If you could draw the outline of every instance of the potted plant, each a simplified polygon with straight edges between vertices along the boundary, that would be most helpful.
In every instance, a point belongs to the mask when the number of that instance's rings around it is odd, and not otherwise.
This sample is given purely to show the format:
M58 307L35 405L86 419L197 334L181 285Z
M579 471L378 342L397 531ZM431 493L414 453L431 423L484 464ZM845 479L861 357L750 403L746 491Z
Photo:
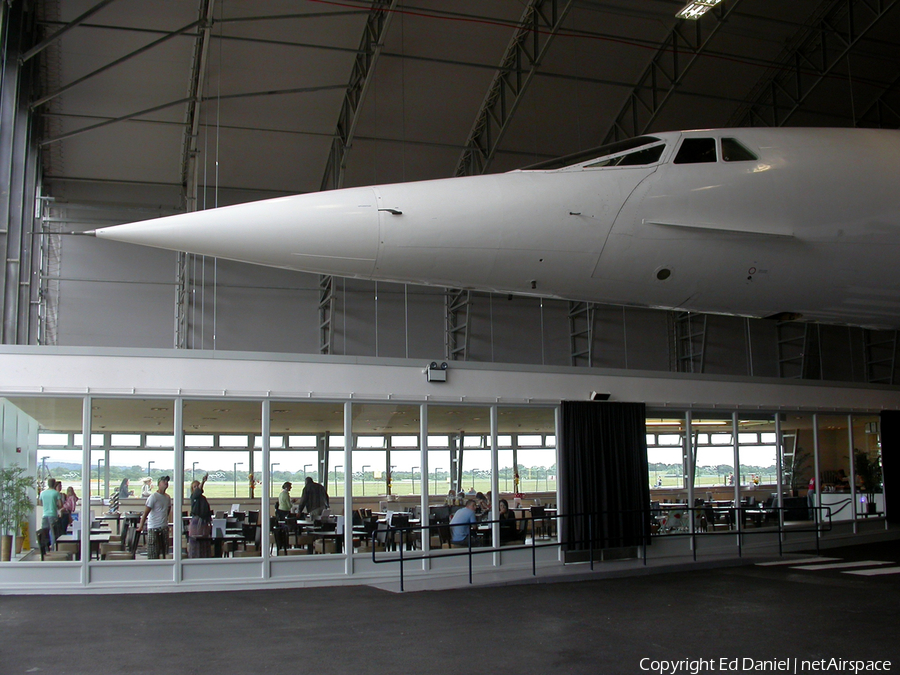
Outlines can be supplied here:
M877 507L875 500L875 494L881 487L883 476L880 459L877 455L873 457L868 453L857 449L854 454L855 460L855 470L857 478L860 484L860 491L864 492L867 496L867 513L872 514L876 513Z
M34 480L25 474L25 469L17 466L0 469L0 536L0 560L5 561L11 560L13 537L20 534L22 524L35 508L29 494L30 489L34 488Z

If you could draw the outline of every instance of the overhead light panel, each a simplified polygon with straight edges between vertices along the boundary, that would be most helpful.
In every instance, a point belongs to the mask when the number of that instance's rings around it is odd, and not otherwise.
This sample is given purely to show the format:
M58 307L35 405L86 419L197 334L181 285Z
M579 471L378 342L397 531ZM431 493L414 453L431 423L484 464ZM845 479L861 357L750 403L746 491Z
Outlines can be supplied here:
M676 14L676 17L681 19L696 20L723 0L692 0Z

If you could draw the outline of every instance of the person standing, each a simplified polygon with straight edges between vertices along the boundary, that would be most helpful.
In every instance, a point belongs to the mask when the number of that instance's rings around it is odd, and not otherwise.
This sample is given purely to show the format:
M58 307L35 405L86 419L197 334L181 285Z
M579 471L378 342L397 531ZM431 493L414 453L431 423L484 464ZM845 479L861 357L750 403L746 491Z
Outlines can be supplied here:
M77 510L78 498L72 486L69 486L66 491L65 497L63 498L61 489L56 490L60 493L60 498L64 500L60 512L60 517L59 528L61 532L65 532L68 528L73 518L72 514Z
M51 547L55 547L57 534L56 530L59 515L59 511L63 503L61 496L56 489L57 485L57 480L52 477L48 479L47 488L39 495L38 500L39 504L43 506L42 529L49 530L50 542Z
M321 515L324 510L329 507L329 500L326 489L322 485L315 482L311 477L307 477L298 505L299 511L301 513L306 510L311 518L315 518Z
M209 475L205 474L201 482L194 480L191 484L191 493L190 497L191 509L190 513L191 518L188 530L188 558L211 558L212 511L209 503L203 492L204 487Z
M290 492L292 488L292 483L288 481L283 484L281 493L279 495L275 513L277 521L283 521L291 512L292 501L297 501L291 499Z
M171 508L171 498L166 493L169 482L169 475L164 475L158 481L158 490L148 497L138 528L138 532L142 531L146 522L147 528L147 559L156 559L165 558L168 551L168 538L169 516Z

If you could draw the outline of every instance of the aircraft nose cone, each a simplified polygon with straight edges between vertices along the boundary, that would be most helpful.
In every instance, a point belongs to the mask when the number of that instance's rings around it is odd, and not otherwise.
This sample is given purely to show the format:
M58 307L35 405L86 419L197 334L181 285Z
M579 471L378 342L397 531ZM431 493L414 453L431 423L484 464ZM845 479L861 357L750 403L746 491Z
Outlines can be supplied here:
M309 271L354 276L372 273L378 246L378 212L375 194L371 188L359 188L293 196L190 213L99 229L94 233L98 238L288 268L302 267Z

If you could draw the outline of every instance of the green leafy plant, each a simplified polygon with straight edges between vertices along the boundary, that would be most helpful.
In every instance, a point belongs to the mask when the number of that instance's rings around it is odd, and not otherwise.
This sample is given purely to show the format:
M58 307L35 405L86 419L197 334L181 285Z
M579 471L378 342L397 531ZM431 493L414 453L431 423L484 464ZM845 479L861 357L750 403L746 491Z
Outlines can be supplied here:
M857 449L854 454L855 469L856 475L860 482L861 486L861 491L868 495L868 504L874 504L874 494L881 491L883 477L883 473L880 459L877 455L873 457L868 453Z
M26 520L35 507L28 492L36 486L33 478L25 474L25 468L15 466L6 468L0 469L0 534L15 535L19 534L21 523Z

